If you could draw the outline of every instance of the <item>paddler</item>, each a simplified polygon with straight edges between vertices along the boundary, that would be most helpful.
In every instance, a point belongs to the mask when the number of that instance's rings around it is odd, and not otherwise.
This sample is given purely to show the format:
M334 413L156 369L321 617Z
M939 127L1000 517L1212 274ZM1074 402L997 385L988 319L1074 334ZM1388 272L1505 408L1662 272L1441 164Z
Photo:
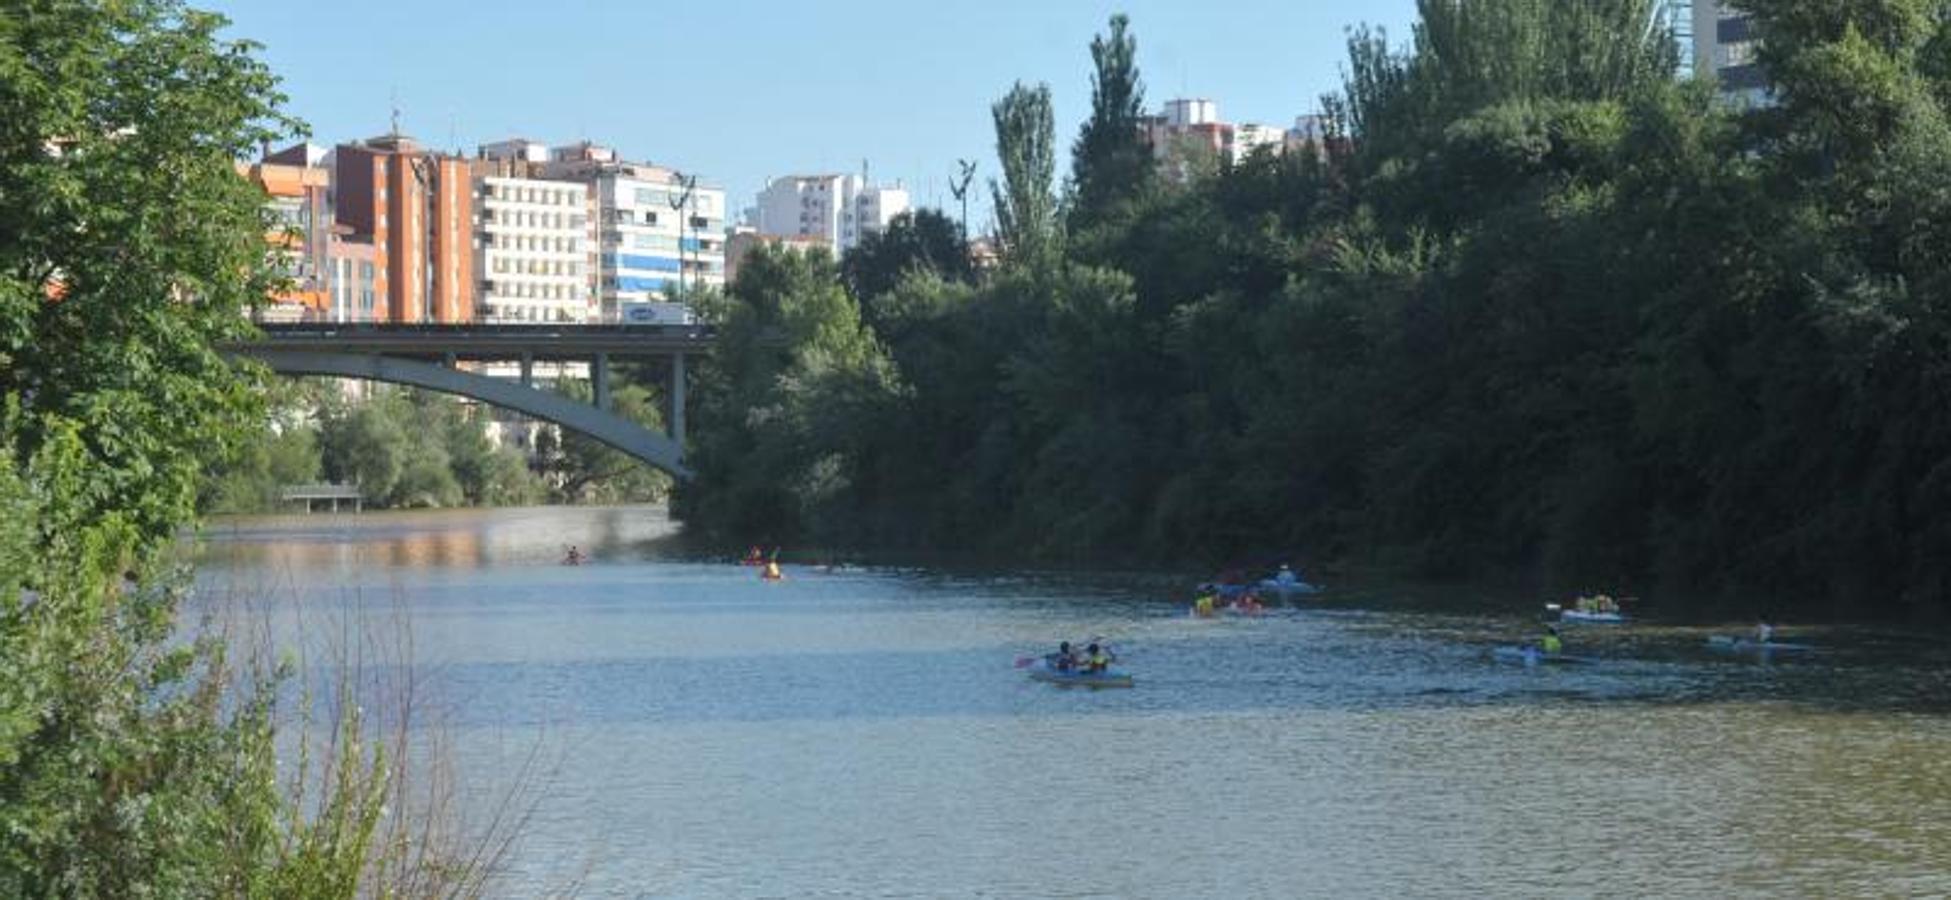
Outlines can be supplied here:
M1544 654L1553 655L1562 653L1562 639L1556 627L1548 625L1546 631L1539 643L1539 648Z
M1092 643L1087 648L1084 663L1084 671L1091 673L1102 673L1106 671L1112 661L1112 657L1102 650L1098 644Z
M780 567L776 560L770 560L765 563L762 578L766 580L780 580L784 577Z
M1062 641L1060 645L1058 651L1049 658L1052 667L1057 671L1066 672L1074 670L1077 664L1076 655L1069 641Z

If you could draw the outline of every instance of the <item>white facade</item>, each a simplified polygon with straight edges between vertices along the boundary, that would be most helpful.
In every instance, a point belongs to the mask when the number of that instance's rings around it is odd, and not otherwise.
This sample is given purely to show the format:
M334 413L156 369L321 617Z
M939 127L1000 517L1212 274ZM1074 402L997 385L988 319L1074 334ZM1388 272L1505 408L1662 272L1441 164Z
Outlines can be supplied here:
M1210 125L1219 123L1216 102L1208 99L1195 98L1169 100L1165 105L1164 117L1168 126L1175 128L1185 128L1197 125Z
M478 180L481 247L476 255L477 315L487 322L516 322L585 323L595 317L588 266L588 201L586 188L578 184L528 178L489 176Z
M508 140L481 145L478 152L480 156L490 159L519 161L525 163L544 163L550 159L550 150L546 144L526 139L516 138Z
M881 233L895 217L910 209L911 199L905 188L868 185L859 175L836 175L788 176L772 180L758 197L754 224L761 235L779 238L810 238L819 240L843 254L871 234Z
M698 184L688 191L677 172L663 167L612 162L613 156L589 153L602 148L578 147L574 159L559 150L557 160L544 168L545 177L569 179L589 186L596 233L593 265L600 319L607 322L620 321L625 310L634 305L667 299L685 287L725 284L725 199L723 189Z
M1270 153L1277 154L1283 152L1286 144L1286 131L1277 127L1251 123L1242 123L1235 127L1233 142L1231 148L1232 157L1231 162L1236 164L1250 157L1257 151L1264 148Z

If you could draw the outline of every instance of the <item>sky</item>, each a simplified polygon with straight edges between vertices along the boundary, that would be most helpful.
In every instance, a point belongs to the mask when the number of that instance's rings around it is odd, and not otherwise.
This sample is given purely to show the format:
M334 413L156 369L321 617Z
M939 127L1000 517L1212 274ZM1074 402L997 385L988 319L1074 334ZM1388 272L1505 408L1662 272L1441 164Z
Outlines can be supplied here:
M917 205L952 207L949 187L957 158L976 158L978 185L998 174L989 106L1016 81L1049 83L1053 93L1060 176L1068 169L1069 147L1090 107L1090 41L1115 11L1129 14L1149 110L1176 96L1215 99L1223 121L1289 125L1339 85L1349 25L1379 25L1398 43L1407 38L1416 0L1128 0L991 0L953 5L927 0L689 0L344 0L303 4L274 0L190 0L233 20L227 36L257 41L289 98L287 111L309 123L313 142L326 145L387 133L396 103L403 131L434 147L472 154L480 144L517 136L558 144L586 139L616 148L625 159L665 164L726 190L730 209L744 210L771 176L860 170L864 160L874 181L904 183Z

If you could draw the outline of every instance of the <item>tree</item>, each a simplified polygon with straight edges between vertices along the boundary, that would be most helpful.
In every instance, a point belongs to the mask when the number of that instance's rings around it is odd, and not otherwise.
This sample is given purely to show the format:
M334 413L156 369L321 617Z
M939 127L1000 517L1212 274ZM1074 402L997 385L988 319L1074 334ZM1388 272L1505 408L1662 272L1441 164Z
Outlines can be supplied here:
M1083 124L1073 148L1071 231L1076 232L1092 226L1143 193L1154 172L1151 149L1141 130L1144 93L1137 66L1135 39L1128 34L1129 17L1119 13L1110 19L1109 34L1095 36L1090 46L1094 66L1091 116Z
M1028 87L1019 83L992 107L999 159L1004 175L1003 181L990 180L999 243L1004 254L1015 261L1035 260L1056 249L1056 200L1051 192L1054 173L1054 131L1049 86Z
M902 278L917 272L926 272L946 280L969 282L975 278L967 247L955 223L939 210L922 209L897 215L882 232L870 234L845 255L841 265L841 277L854 298L863 305L892 289Z
M253 371L227 363L215 344L250 332L244 313L279 281L264 236L271 225L260 193L234 171L234 161L291 132L272 78L249 44L221 41L224 20L168 0L8 4L0 21L0 486L0 897L351 896L392 892L371 877L382 850L373 830L390 795L383 765L367 753L359 720L350 717L325 800L306 810L284 793L274 714L279 693L273 673L241 665L209 634L172 639L183 583L174 546L195 519L195 501L204 469L225 463L262 417Z

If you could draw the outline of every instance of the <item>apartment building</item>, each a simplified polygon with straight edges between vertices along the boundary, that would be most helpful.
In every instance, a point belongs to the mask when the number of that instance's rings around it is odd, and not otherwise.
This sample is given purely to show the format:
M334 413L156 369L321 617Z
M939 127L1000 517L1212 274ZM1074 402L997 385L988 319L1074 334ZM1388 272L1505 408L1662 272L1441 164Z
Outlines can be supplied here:
M479 211L475 265L476 309L481 320L491 322L585 323L599 317L592 281L590 194L584 184L537 177L548 160L548 147L536 142L513 140L483 146L473 167L476 204Z
M333 187L334 215L346 241L371 244L376 300L371 320L400 323L457 323L474 321L476 278L474 255L474 184L468 159L430 152L412 139L396 133L335 147Z
M723 286L725 278L725 198L722 188L699 184L668 167L621 161L610 149L586 143L551 149L549 161L537 168L542 179L579 184L585 191L594 238L588 257L597 317L604 321L621 321L632 306L668 299L689 286Z
M1693 74L1714 79L1722 95L1732 101L1747 105L1763 105L1770 102L1769 82L1758 62L1759 43L1752 16L1731 6L1727 0L1690 0Z
M300 144L275 153L267 152L261 162L239 166L239 171L266 193L266 206L273 220L266 239L275 251L288 287L274 296L258 316L271 322L326 318L330 308L330 246L333 222L330 200L330 171L322 165L323 151L313 145Z
M806 239L821 242L841 255L856 246L868 235L882 233L894 218L911 207L910 195L904 188L873 185L862 176L849 174L790 175L770 180L759 195L752 222L761 236L786 239Z

